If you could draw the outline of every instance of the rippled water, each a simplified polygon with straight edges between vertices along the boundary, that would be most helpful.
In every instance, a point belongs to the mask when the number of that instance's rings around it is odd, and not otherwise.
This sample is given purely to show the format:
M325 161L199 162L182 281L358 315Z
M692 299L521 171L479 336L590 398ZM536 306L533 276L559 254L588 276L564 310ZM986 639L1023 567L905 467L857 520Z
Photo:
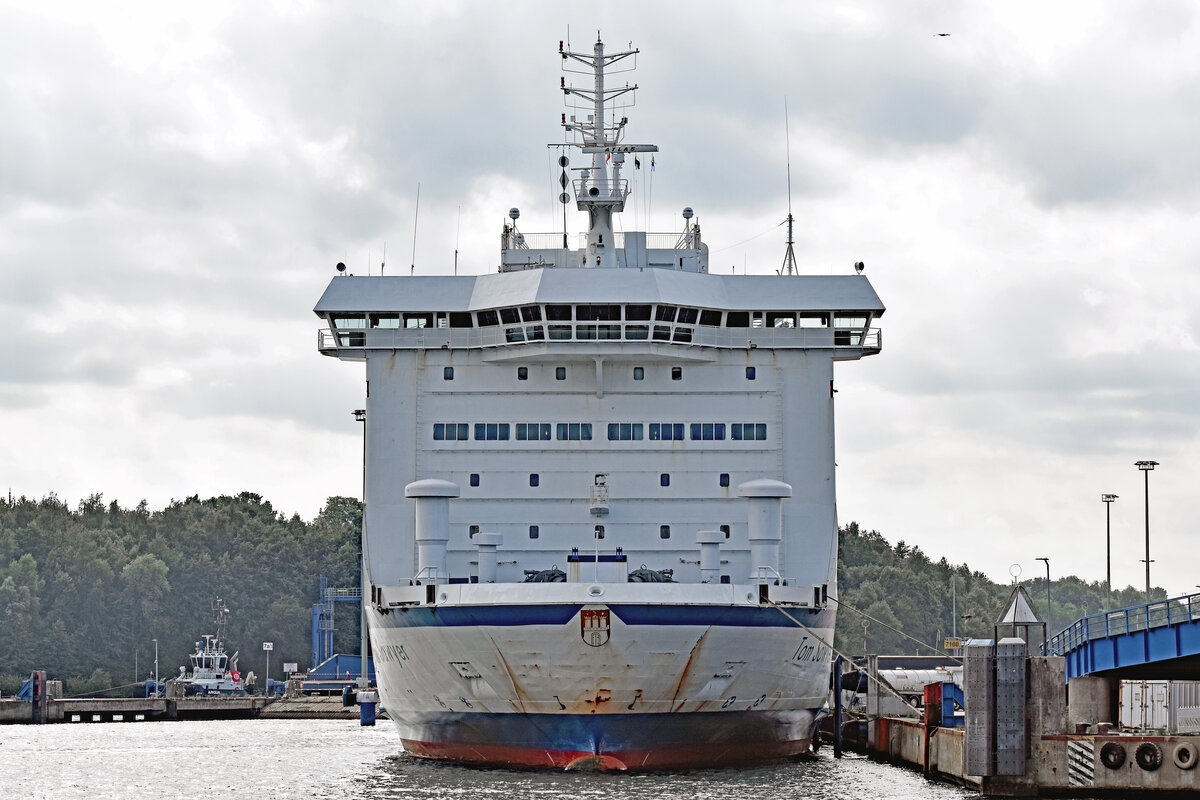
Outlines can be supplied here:
M927 781L917 773L851 756L836 761L827 748L813 758L756 768L637 774L585 773L476 769L419 760L402 754L395 730L386 722L369 729L352 722L327 720L248 720L69 724L0 726L0 785L6 798L179 798L220 793L227 798L393 798L526 797L542 799L707 798L726 800L741 798L844 798L851 800L978 797L975 793Z

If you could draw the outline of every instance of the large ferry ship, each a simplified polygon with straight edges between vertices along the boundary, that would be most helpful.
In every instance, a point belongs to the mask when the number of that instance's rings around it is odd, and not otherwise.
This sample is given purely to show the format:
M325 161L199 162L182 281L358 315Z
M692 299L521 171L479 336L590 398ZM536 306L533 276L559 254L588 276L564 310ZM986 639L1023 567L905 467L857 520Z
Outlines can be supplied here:
M586 233L574 242L563 232L524 234L514 208L503 227L499 265L490 275L335 276L317 304L320 353L365 364L364 602L382 703L412 755L484 764L643 769L717 766L788 757L808 750L829 688L837 554L833 364L880 352L880 333L870 325L885 309L860 268L839 275L799 276L787 267L769 275L713 275L698 222L688 207L679 233L621 232L617 220L631 194L629 172L653 170L657 146L627 143L625 110L636 85L610 86L606 79L632 65L638 50L608 52L599 39L589 53L558 44L564 72L586 75L583 86L561 79L566 106L560 201L587 214Z

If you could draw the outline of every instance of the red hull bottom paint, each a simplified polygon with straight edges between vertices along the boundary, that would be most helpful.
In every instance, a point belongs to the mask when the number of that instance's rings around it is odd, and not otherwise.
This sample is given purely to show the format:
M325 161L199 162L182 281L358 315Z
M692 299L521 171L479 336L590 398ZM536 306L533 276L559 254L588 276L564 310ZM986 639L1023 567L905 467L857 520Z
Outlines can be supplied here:
M708 768L741 765L788 758L808 752L810 739L768 743L759 741L743 746L731 744L695 744L640 750L626 750L600 754L573 750L555 750L479 744L451 744L401 739L404 749L413 756L488 766L518 766L607 771Z

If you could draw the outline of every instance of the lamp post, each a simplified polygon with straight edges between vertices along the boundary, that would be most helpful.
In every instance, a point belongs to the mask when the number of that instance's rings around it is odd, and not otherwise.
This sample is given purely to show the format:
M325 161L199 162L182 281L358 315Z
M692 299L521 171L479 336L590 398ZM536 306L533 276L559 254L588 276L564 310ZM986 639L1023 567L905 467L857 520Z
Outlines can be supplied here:
M1157 466L1158 462L1150 460L1141 460L1134 463L1144 473L1145 491L1145 541L1146 555L1145 559L1146 581L1146 598L1148 603L1151 588L1150 567L1151 562L1150 555L1150 535L1148 481L1149 472Z
M153 679L154 683L154 696L158 698L158 678L159 674L158 657L158 641L155 637L152 641L153 641L155 648L154 671Z
M362 497L363 507L362 526L360 532L360 677L358 683L359 689L365 689L369 686L368 671L368 625L366 612L368 575L366 543L366 409L357 409L352 412L356 422L362 423L363 436L362 443Z
M1111 601L1111 503L1119 498L1118 495L1106 493L1101 495L1101 499L1104 503L1106 507L1106 601Z
M1050 598L1050 565L1048 557L1039 557L1035 559L1045 562L1046 568L1046 592L1047 598L1046 617L1047 629L1051 630L1053 627L1051 623Z

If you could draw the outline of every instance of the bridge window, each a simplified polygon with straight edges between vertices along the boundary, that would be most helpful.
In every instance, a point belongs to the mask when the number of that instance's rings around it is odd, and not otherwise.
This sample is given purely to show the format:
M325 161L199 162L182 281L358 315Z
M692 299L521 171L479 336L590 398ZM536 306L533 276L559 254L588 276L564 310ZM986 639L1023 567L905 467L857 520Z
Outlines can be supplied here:
M649 339L649 326L645 325L625 325L625 339L637 341Z
M500 319L502 323L509 324L520 322L520 314L517 308L504 308L499 310Z
M433 315L430 313L405 313L403 316L404 327L408 329L429 328L433 326Z
M499 316L496 310L478 311L476 317L479 326L495 326L499 324Z
M621 317L621 305L577 305L575 309L577 321L620 321Z
M341 329L366 329L366 318L362 315L351 315L349 316L335 316L332 321L335 327Z
M546 305L546 319L554 321L568 321L572 320L572 307L569 305Z
M472 328L472 321L470 312L450 312L448 316L449 320L449 324L451 328Z
M705 309L700 312L699 325L718 327L721 326L722 312L718 311Z
M521 319L526 322L534 322L541 321L542 318L541 307L534 305L532 306L525 306L520 308Z
M803 313L799 315L798 322L800 328L821 328L828 327L829 319L829 314Z
M695 324L698 316L698 309L692 308L680 308L677 317L677 323L682 324Z
M651 305L628 305L625 309L625 317L626 321L649 321L651 318Z
M796 327L796 313L793 311L776 311L774 312L768 312L766 316L766 326L774 328L792 328Z
M656 309L655 320L662 322L673 322L675 318L677 307L664 305L659 305Z
M395 313L378 313L369 315L370 327L373 328L396 329L400 327L400 315Z
M750 317L749 312L740 311L742 312L728 312L726 315L726 327L736 327L743 328L750 327Z

